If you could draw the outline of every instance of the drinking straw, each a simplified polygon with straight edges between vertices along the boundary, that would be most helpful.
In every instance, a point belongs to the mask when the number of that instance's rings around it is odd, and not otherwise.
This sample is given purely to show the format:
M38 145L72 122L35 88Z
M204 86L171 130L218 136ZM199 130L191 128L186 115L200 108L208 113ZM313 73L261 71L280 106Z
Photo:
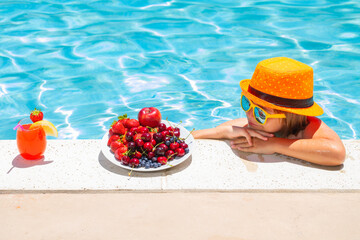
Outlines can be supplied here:
M24 130L23 126L19 123L23 120L20 120L17 125L12 129L15 130L19 127L23 130Z

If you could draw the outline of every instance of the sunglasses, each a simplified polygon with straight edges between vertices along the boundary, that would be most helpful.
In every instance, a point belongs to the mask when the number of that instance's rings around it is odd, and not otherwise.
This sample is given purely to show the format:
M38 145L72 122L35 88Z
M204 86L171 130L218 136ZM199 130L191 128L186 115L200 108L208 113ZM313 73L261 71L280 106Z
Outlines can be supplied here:
M259 124L264 125L266 122L268 118L286 118L285 114L270 114L260 107L256 105L252 102L244 95L242 93L241 98L241 106L244 111L247 112L252 108L253 108L253 115L255 119Z

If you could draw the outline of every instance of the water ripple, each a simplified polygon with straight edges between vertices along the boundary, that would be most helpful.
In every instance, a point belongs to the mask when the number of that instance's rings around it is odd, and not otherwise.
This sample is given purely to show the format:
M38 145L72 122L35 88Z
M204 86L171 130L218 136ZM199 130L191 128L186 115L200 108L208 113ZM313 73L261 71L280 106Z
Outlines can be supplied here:
M1 139L16 139L12 128L18 120L28 115L34 107L41 107L45 113L45 118L53 122L58 127L61 139L72 139L101 138L116 116L125 113L134 118L141 107L152 106L160 109L164 117L177 123L181 120L188 129L213 127L227 120L245 116L239 105L240 94L239 81L251 77L257 63L263 59L278 56L291 57L313 66L315 98L326 112L321 118L345 139L359 138L360 124L359 98L360 81L360 4L356 1L345 0L340 2L325 0L306 1L243 1L139 0L135 1L71 0L62 1L46 0L19 1L3 0L0 5L0 106L3 110L0 119L3 123L1 127Z

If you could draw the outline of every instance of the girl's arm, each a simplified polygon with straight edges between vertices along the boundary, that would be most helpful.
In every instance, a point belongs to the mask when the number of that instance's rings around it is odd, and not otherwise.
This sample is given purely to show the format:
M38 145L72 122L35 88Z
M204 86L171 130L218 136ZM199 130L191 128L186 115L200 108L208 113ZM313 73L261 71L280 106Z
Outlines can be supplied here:
M252 141L251 137L259 138L265 141L268 140L268 137L273 137L273 134L267 133L262 131L250 129L246 127L247 123L247 119L241 118L226 122L214 128L199 130L193 131L192 134L195 139L235 139L240 137L244 137L250 145L252 145Z
M310 123L304 131L304 139L299 139L295 140L289 139L276 139L277 143L275 144L277 152L286 155L291 156L305 160L314 163L324 165L333 166L340 165L344 162L346 154L345 148L340 138L334 131L318 118L313 117L309 118Z
M344 162L345 158L345 149L340 140L340 142L328 139L293 139L275 138L277 139L272 139L274 143L274 151L281 154L305 160L306 161L321 165L331 166L335 166L340 165Z
M261 141L257 139L254 139L253 146L249 146L242 140L235 140L233 143L233 147L246 152L252 152L268 154L277 153L301 159L310 162L322 165L333 166L339 165L344 162L346 153L343 143L337 134L323 122L319 119L315 118L311 118L309 124L305 130L302 139L271 138L267 141Z
M195 139L224 139L228 138L227 136L231 129L226 126L235 126L244 127L247 123L247 119L245 118L238 118L240 119L236 119L225 122L214 128L199 130L193 131L192 134L193 135Z

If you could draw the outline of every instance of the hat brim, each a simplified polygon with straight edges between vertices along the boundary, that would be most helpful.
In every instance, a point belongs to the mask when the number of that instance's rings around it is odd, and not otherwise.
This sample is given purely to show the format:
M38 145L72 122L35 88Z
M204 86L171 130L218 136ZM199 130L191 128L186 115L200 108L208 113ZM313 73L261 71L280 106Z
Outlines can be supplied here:
M263 100L255 96L248 92L248 87L250 83L250 79L245 79L241 81L240 82L240 86L244 95L250 99L250 100L259 105L270 108L293 113L301 115L312 116L318 116L323 114L323 110L318 104L314 102L314 103L311 107L307 108L291 108L278 106Z

